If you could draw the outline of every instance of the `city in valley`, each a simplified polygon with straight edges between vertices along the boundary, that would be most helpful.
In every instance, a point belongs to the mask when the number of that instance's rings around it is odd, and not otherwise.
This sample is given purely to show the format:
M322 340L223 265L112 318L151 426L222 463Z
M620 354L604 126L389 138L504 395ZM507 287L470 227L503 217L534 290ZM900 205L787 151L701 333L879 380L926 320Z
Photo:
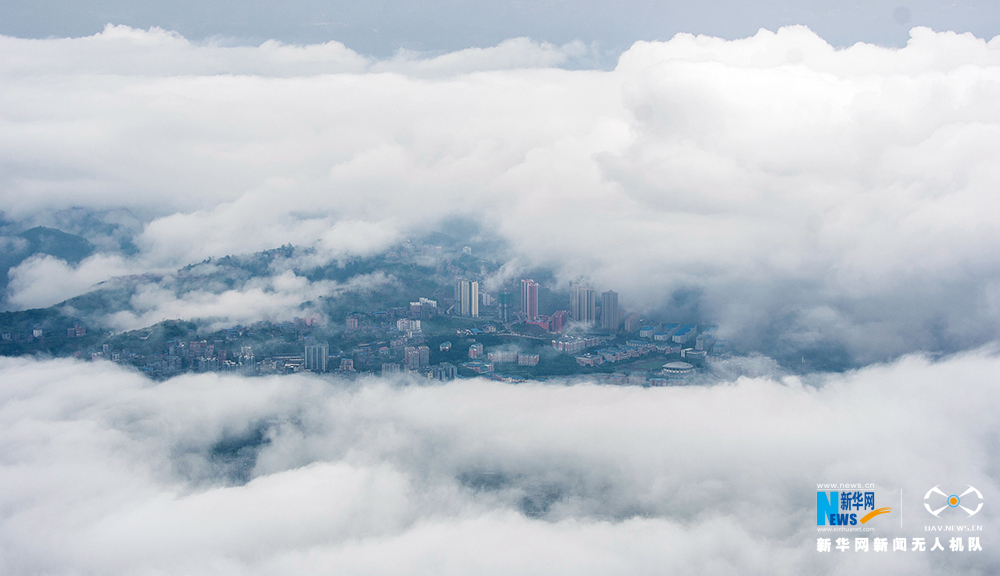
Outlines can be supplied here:
M135 294L168 284L175 295L190 293L213 282L237 288L273 271L304 251L288 246L258 254L207 261L167 275L117 279L50 308L0 314L0 353L7 355L69 356L130 366L157 380L185 372L234 372L247 376L301 372L336 373L342 376L407 373L436 381L476 376L508 382L586 375L590 380L616 384L663 386L692 383L708 361L728 357L727 341L715 337L716 327L694 318L672 318L630 311L619 305L619 293L576 282L561 289L551 275L540 269L542 277L505 279L493 290L485 289L484 278L494 284L499 263L473 256L470 246L448 248L433 244L408 242L375 257L290 273L315 281L322 277L358 284L301 304L301 315L220 326L220 319L164 320L142 329L110 330L108 319L123 313L135 313Z

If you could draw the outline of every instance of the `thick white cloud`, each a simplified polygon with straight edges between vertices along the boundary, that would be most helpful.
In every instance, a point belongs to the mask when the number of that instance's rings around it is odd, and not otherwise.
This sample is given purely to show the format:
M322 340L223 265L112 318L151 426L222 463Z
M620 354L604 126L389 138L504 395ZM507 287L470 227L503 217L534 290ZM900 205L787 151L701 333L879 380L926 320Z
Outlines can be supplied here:
M0 40L6 58L0 66L0 209L15 220L32 221L67 207L130 209L146 222L135 258L95 256L74 267L49 257L34 257L12 271L12 299L23 306L45 305L113 274L158 269L291 243L314 245L316 262L372 252L454 215L477 217L508 240L517 256L501 275L537 265L555 265L561 282L582 278L619 291L626 306L669 304L717 320L732 338L787 349L840 348L861 361L916 350L967 348L997 338L1000 286L996 148L1000 137L1000 44L918 28L902 50L861 44L837 51L805 28L786 28L735 41L689 36L632 46L613 71L557 69L586 51L577 44L555 47L523 41L425 58L404 52L383 62L361 57L340 45L232 47L193 44L170 32L112 27L89 39ZM156 384L107 364L0 358L0 572L7 574L569 573L574 574L894 574L994 572L1000 567L991 501L998 489L997 354L989 349L934 362L915 356L837 376L749 378L714 386L656 389L589 385L507 385L477 380L423 386L398 382L189 375ZM933 485L975 485L985 493L983 553L817 553L813 488L819 482L869 482L904 493L905 528L895 532L895 513L877 529L886 536L924 536L920 495ZM210 317L226 323L289 314L305 302L344 288L278 270L237 290L214 286L177 295L168 280L144 285L117 321L123 329L174 317ZM759 356L719 365L718 374L774 373L774 362Z
M307 45L292 45L270 40L256 46L229 46L222 42L193 43L176 33L154 27L147 31L109 23L102 32L88 37L67 39L30 40L0 36L0 47L8 56L0 66L0 73L11 77L55 74L74 75L88 74L154 76L240 74L282 77L344 73L379 72L399 72L419 76L451 75L467 72L562 65L589 54L587 49L581 42L572 42L562 46L534 42L527 38L513 38L489 48L472 48L434 56L401 49L391 58L378 60L358 54L338 42Z
M96 254L73 266L63 260L47 255L39 255L33 256L10 270L8 274L10 280L8 302L17 308L41 308L50 306L92 289L94 285L111 277L123 275L131 272L135 269L121 257Z
M380 272L357 276L344 283L325 280L313 282L288 270L271 276L253 279L238 288L231 288L211 280L199 287L178 289L175 278L168 275L146 281L136 280L127 309L111 313L99 318L93 318L94 312L85 308L71 310L74 315L85 317L98 324L117 330L133 330L149 326L168 319L196 319L204 322L209 329L220 329L239 324L250 324L259 320L284 321L296 316L319 318L323 316L318 300L322 298L335 298L343 292L364 290L395 284L399 281Z
M714 386L652 389L588 385L509 385L473 379L429 386L367 379L353 384L304 376L246 379L230 376L188 375L157 384L105 363L0 359L0 542L0 569L6 574L264 574L311 573L366 574L746 574L837 574L989 573L999 565L992 499L998 488L996 389L993 380L1000 366L994 352L982 351L933 363L916 356L805 385L796 379L744 379ZM894 510L867 537L926 536L921 496L930 486L977 486L987 503L978 517L984 551L975 553L817 553L814 485L819 482L872 482ZM257 436L266 443L237 453L224 442ZM903 489L903 510L891 499Z
M0 117L0 208L16 218L71 205L132 208L150 222L138 239L140 267L178 266L207 257L317 240L344 221L379 233L337 237L338 250L374 250L453 215L474 216L496 227L526 265L553 265L564 282L583 277L601 288L616 288L630 308L663 305L677 289L698 295L698 314L722 323L724 333L749 345L765 337L787 350L834 345L861 362L915 350L959 350L997 338L1000 234L994 222L1000 173L991 153L1000 143L1000 51L998 41L916 28L902 50L862 44L837 50L801 26L732 41L681 34L668 42L637 42L611 71L552 69L583 50L579 45L554 47L521 40L424 59L404 53L383 62L360 58L338 45L234 47L192 44L172 33L113 27L94 37L62 40L3 39L6 51L19 56L0 70L4 101Z

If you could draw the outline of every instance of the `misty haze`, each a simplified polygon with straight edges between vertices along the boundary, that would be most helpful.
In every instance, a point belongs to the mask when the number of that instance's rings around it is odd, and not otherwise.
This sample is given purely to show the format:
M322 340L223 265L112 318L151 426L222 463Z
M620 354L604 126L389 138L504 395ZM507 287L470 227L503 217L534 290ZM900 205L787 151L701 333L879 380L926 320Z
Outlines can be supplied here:
M675 13L692 30L651 37L632 3L601 33L602 8L582 5L579 20L525 25L562 7L462 8L457 16L486 26L478 34L440 17L438 5L420 8L438 27L421 31L391 3L378 15L344 9L339 21L301 2L279 19L193 23L199 13L108 5L114 24L72 23L36 7L0 18L0 321L0 571L4 574L991 574L1000 571L1000 548L993 513L1000 475L1000 226L1000 45L993 16L961 28L980 7L884 6L869 30L845 14L760 6L758 32L725 17L702 29L709 13Z

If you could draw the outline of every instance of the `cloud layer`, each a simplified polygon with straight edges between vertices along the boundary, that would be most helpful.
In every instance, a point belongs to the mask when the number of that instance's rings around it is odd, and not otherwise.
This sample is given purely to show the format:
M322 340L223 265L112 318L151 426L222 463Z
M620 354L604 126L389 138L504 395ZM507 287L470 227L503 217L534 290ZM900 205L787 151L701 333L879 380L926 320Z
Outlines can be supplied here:
M349 382L305 376L252 379L201 373L155 383L107 363L0 358L0 572L7 574L521 574L960 574L1000 569L992 504L1000 477L995 348L1000 310L1000 233L994 221L1000 172L993 157L1000 141L1000 42L916 28L902 50L861 44L837 51L806 28L793 27L734 41L688 35L632 46L612 71L564 69L588 54L580 44L553 46L522 40L432 57L404 52L384 61L360 56L341 45L232 47L192 43L173 33L113 26L90 38L39 40L1 38L0 89L0 208L12 225L56 222L70 208L108 212L123 226L105 231L98 253L74 265L40 254L11 269L9 303L25 307L51 304L110 276L156 271L113 321L128 328L170 317L210 316L246 323L346 289L333 281L310 282L290 265L232 288L176 291L169 271L206 258L295 244L310 246L308 267L353 255L366 255L457 218L471 218L506 241L514 257L500 275L549 265L562 285L581 279L618 291L629 309L663 309L721 323L720 332L748 348L766 344L782 355L831 350L862 363L915 351L973 350L937 361L915 355L834 376L744 378L713 386L654 389L590 385L508 385L475 379L434 385L372 379ZM880 536L923 536L920 495L933 485L976 485L986 496L982 553L817 553L813 489L820 482L873 482L886 491L903 490L906 527L895 532L896 514L878 527ZM720 364L718 373L775 373L773 360L757 357Z
M1000 366L993 352L981 351L933 364L917 356L804 385L797 379L744 379L716 386L652 389L588 385L508 385L473 379L429 386L370 379L352 383L303 376L245 379L233 376L189 375L156 384L106 363L0 359L0 481L0 566L5 574L101 573L106 574L463 574L836 574L988 573L998 566L992 503L1000 476L995 376ZM821 553L816 552L815 482L870 482L894 496L901 488L907 500L868 536L925 536L921 494L932 485L976 485L988 502L976 520L987 526L981 553Z
M640 42L624 53L614 71L554 69L584 50L578 45L555 47L521 40L429 58L405 53L384 62L360 57L339 45L232 47L192 44L173 33L110 27L94 37L56 40L1 39L10 58L0 70L4 97L0 121L0 208L15 219L68 207L128 208L146 219L133 269L175 267L208 257L325 240L335 252L369 252L456 215L480 219L508 241L525 266L553 265L563 282L584 278L602 288L617 288L625 305L639 309L669 305L678 292L696 295L695 309L739 343L774 342L777 355L834 346L862 363L915 350L960 350L994 340L1000 314L1000 232L992 220L1000 174L991 153L1000 143L1000 45L973 37L915 27L902 50L860 44L837 51L805 27L790 27L734 41L680 34L668 42ZM24 280L42 268L36 261L17 273ZM332 234L347 221L359 233Z

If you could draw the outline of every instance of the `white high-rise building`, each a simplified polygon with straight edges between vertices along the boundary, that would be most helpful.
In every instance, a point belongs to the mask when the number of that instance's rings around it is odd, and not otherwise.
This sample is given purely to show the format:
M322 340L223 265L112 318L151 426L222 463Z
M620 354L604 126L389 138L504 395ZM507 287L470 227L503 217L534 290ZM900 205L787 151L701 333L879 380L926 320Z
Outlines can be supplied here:
M589 287L585 286L575 286L571 291L571 312L573 320L593 326L596 321L596 291Z
M316 372L326 372L328 359L328 344L321 344L319 345L305 346L304 361L306 369Z
M474 317L478 317L479 299L478 281L466 281L464 280L459 282L457 287L456 304L462 316Z

